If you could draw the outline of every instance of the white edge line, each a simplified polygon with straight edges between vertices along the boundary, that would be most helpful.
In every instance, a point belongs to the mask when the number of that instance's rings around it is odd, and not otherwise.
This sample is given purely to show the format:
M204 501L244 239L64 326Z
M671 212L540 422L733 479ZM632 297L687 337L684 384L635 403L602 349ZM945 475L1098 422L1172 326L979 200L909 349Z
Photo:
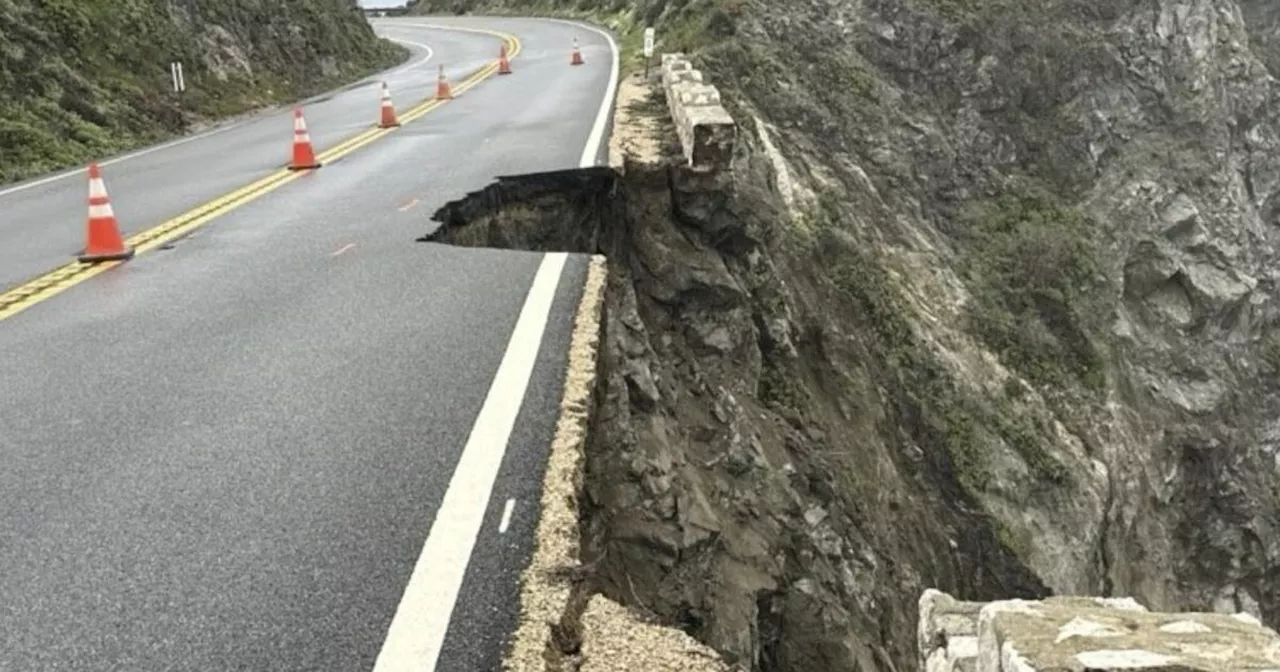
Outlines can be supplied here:
M611 68L609 82L579 163L580 169L597 165L601 145L605 140L605 134L610 112L616 95L620 68L618 47L613 37L609 32L587 23L557 19L546 19L546 20L582 28L596 33L604 37L609 44L611 55Z
M195 134L98 162L99 166L106 167L199 140L232 130L246 124L250 120L240 120L227 125ZM30 182L0 190L0 197L23 191L87 172L87 167L80 167Z
M608 85L579 162L579 167L584 168L597 165L601 146L605 139L606 127L616 94L620 69L618 47L612 35L608 32L590 24L568 20L548 18L529 18L528 20L558 23L594 32L604 37L610 47L611 59L611 68ZM455 27L438 24L412 23L406 21L397 23L403 25L446 30ZM467 31L465 27L457 27L456 30Z
M399 38L391 36L386 37L393 41L418 47L426 50L427 54L424 58L411 64L401 66L383 75L388 76L394 74L400 74L421 66L429 62L434 55L433 49L428 45L418 42Z
M127 153L98 163L103 168L130 160L206 138L235 129L258 119L244 119L193 135L175 139L161 144ZM87 167L80 167L0 190L0 197L6 196L49 184L53 182L86 173ZM387 37L394 41L408 44L425 49L428 53L423 59L408 65L403 65L384 73L382 76L397 75L419 67L430 61L435 53L429 45L393 37ZM376 75L370 79L377 79ZM252 110L245 113L252 114Z
M505 534L509 527L514 509L516 501L514 498L509 498L506 502L499 526L498 530L499 534Z
M434 672L436 665L503 458L533 372L568 253L547 253L542 257L502 359L477 416L390 625L374 667L374 672Z

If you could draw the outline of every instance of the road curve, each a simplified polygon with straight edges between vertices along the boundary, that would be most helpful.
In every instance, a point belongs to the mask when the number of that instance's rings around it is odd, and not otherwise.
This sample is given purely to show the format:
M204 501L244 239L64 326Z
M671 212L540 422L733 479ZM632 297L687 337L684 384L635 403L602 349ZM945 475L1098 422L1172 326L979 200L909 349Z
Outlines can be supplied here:
M597 31L544 20L449 18L377 21L381 33L427 46L389 78L400 107L430 94L437 62L475 68L492 61L500 40L492 35L441 30L418 24L484 28L515 34L522 43L510 77L494 77L392 134L218 218L167 248L144 254L0 322L0 568L0 669L87 669L402 670L497 670L503 640L515 626L518 575L528 557L545 452L555 423L570 327L587 265L582 257L444 247L416 242L432 209L503 174L573 167L597 155L602 104L613 92L610 40ZM277 169L288 154L289 117L270 115L111 165L106 176L119 217L130 232L146 228ZM0 287L41 272L75 252L83 224L83 175L0 191ZM312 134L321 150L368 126L376 110L376 78L306 107ZM455 517L432 533L446 490L464 495L444 505ZM587 67L567 65L572 37L580 39Z

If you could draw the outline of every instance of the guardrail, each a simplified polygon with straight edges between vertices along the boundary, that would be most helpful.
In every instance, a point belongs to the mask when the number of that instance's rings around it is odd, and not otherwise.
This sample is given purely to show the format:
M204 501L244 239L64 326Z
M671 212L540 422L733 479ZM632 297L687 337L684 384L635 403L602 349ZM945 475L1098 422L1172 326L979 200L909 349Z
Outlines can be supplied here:
M723 169L729 166L736 139L736 123L722 105L719 91L715 86L705 82L701 71L695 69L683 53L669 53L662 56L662 83L669 107L688 165L697 168Z

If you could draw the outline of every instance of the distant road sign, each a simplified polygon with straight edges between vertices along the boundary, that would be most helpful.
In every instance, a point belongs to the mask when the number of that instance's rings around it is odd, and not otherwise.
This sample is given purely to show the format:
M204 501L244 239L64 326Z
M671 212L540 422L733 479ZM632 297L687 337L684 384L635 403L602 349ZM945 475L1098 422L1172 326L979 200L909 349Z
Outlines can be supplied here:
M646 27L644 34L644 44L643 48L645 57L648 58L652 56L654 49L655 29L652 27Z

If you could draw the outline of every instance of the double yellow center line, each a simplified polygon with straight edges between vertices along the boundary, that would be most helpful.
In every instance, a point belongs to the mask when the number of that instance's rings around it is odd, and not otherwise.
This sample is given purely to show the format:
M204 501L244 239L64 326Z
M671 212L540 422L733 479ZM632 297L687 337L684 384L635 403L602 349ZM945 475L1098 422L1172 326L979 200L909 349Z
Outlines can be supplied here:
M311 171L293 171L283 168L246 186L210 201L163 223L129 237L125 244L142 254L173 241L220 216L286 185ZM74 261L46 273L0 295L0 320L7 318L125 262L119 261L88 263ZM348 155L399 129L374 127L342 142L316 156L321 163L328 163ZM418 26L487 34L503 39L507 45L509 58L514 58L522 46L518 38L510 34L480 29L414 24ZM445 104L447 100L432 98L417 105L399 115L400 124L407 125ZM495 61L472 73L451 89L456 96L496 73L499 64Z

